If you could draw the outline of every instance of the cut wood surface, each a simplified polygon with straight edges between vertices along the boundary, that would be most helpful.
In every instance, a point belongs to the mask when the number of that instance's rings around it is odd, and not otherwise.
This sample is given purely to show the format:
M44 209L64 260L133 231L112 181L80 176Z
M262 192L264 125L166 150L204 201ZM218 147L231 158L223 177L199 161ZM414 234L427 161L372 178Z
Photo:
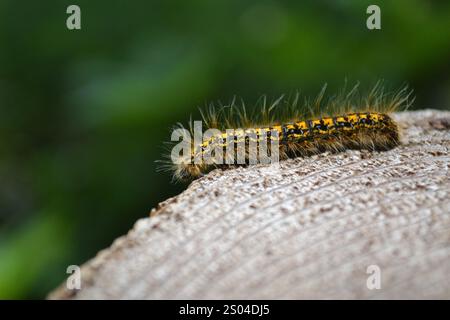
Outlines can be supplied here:
M69 290L64 283L48 296L53 299L246 299L316 298L325 299L431 298L450 299L450 112L426 110L393 114L402 131L402 145L387 152L350 151L334 154L326 153L311 157L291 159L276 165L264 165L213 172L195 181L181 194L163 202L151 212L151 217L140 219L130 231L81 267L81 290ZM377 274L367 274L368 266L379 267L382 288L370 290L367 286L367 279Z

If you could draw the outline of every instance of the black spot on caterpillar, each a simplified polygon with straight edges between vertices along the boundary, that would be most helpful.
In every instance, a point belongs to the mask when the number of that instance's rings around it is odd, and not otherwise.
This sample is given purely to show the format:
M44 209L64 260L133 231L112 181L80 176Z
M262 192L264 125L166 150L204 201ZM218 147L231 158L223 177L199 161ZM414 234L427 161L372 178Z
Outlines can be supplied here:
M308 156L326 151L339 152L348 149L363 149L371 151L389 150L400 144L399 128L389 114L395 111L407 109L413 102L411 98L412 91L405 87L395 91L387 92L379 81L365 97L360 94L357 85L347 91L345 87L339 92L325 100L326 84L313 101L307 99L300 105L300 94L296 93L293 97L287 98L283 96L269 104L265 95L257 103L253 113L249 113L243 102L238 106L235 99L228 105L217 107L211 105L204 111L200 111L206 128L218 129L215 134L198 139L190 139L195 135L193 123L190 122L189 131L184 128L183 139L187 146L177 162L171 157L163 167L172 170L174 179L192 179L200 176L215 168L227 168L239 165L250 165L259 148L265 145L269 156L276 151L277 159L281 160L293 157ZM219 157L220 161L208 161L207 156L219 153L224 153L226 157ZM239 146L242 146L241 152L239 157ZM177 129L183 129L181 124Z

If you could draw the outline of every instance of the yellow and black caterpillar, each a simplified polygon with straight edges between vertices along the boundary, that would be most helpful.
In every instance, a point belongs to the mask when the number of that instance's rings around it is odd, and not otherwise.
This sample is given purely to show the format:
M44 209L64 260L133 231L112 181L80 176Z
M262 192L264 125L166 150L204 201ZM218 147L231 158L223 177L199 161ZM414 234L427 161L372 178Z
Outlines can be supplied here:
M347 93L343 90L340 94L330 97L324 104L323 99L325 86L313 103L306 100L302 107L298 107L299 94L292 99L280 98L268 106L267 100L263 98L256 114L248 115L245 106L236 107L234 101L228 106L223 106L218 111L213 107L202 113L204 123L209 128L220 129L214 135L205 137L200 141L189 140L188 154L182 155L182 161L170 165L176 179L195 178L215 168L224 168L232 166L252 164L251 159L261 145L266 144L269 156L275 143L280 161L291 157L306 156L326 151L337 152L349 149L387 150L397 146L400 142L398 126L389 114L393 111L408 108L412 101L409 99L411 92L404 88L396 92L386 93L379 83L365 98L357 97L357 85ZM224 157L220 157L221 161L205 161L206 157L218 151L223 151ZM239 145L243 146L244 153L239 162L238 155ZM251 149L251 143L257 148ZM191 126L190 133L194 134Z

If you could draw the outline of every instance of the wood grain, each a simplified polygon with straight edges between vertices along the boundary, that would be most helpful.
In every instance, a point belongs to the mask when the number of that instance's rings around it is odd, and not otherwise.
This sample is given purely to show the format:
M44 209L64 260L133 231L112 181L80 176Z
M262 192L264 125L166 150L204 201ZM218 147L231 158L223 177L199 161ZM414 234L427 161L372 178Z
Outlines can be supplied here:
M121 237L82 267L82 290L68 290L64 283L48 296L52 299L290 299L380 299L450 298L450 112L427 110L394 114L402 129L402 146L387 152L350 151L288 160L279 165L259 166L222 171L216 170L191 184L183 193L164 202L152 211L152 217L140 219L126 236ZM369 265L379 266L381 273L381 289L369 290L366 285Z

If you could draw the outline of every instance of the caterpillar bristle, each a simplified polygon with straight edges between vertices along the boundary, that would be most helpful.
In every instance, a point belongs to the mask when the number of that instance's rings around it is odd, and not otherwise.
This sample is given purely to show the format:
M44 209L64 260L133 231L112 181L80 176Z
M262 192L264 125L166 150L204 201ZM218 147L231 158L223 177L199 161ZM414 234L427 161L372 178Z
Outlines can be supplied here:
M399 128L390 115L394 111L406 110L413 103L412 90L405 86L396 91L386 91L381 82L377 82L365 97L359 93L359 82L348 90L346 85L337 94L326 97L327 85L324 85L314 100L304 99L304 103L300 107L301 95L297 92L287 98L283 95L269 102L266 96L260 97L252 111L248 109L243 101L238 105L234 96L229 105L208 105L206 109L200 111L204 126L208 129L219 129L219 133L200 142L189 139L188 154L183 154L181 161L165 161L164 169L172 170L174 179L181 180L196 178L215 168L226 168L238 165L249 165L256 151L250 148L249 143L254 142L259 148L260 144L276 141L280 160L295 157L303 157L327 151L332 152L339 152L349 149L364 149L372 151L380 151L392 149L400 143ZM238 163L234 152L230 155L226 153L223 163L208 163L204 161L193 161L201 158L212 149L226 151L229 147L236 151L238 143L245 143L244 163ZM194 135L192 119L189 123L189 134ZM236 129L232 136L226 134L225 129ZM272 155L273 151L269 145L268 152ZM185 128L179 123L177 128ZM250 139L248 134L254 134ZM231 147L228 138L232 140ZM277 134L271 136L271 132Z

